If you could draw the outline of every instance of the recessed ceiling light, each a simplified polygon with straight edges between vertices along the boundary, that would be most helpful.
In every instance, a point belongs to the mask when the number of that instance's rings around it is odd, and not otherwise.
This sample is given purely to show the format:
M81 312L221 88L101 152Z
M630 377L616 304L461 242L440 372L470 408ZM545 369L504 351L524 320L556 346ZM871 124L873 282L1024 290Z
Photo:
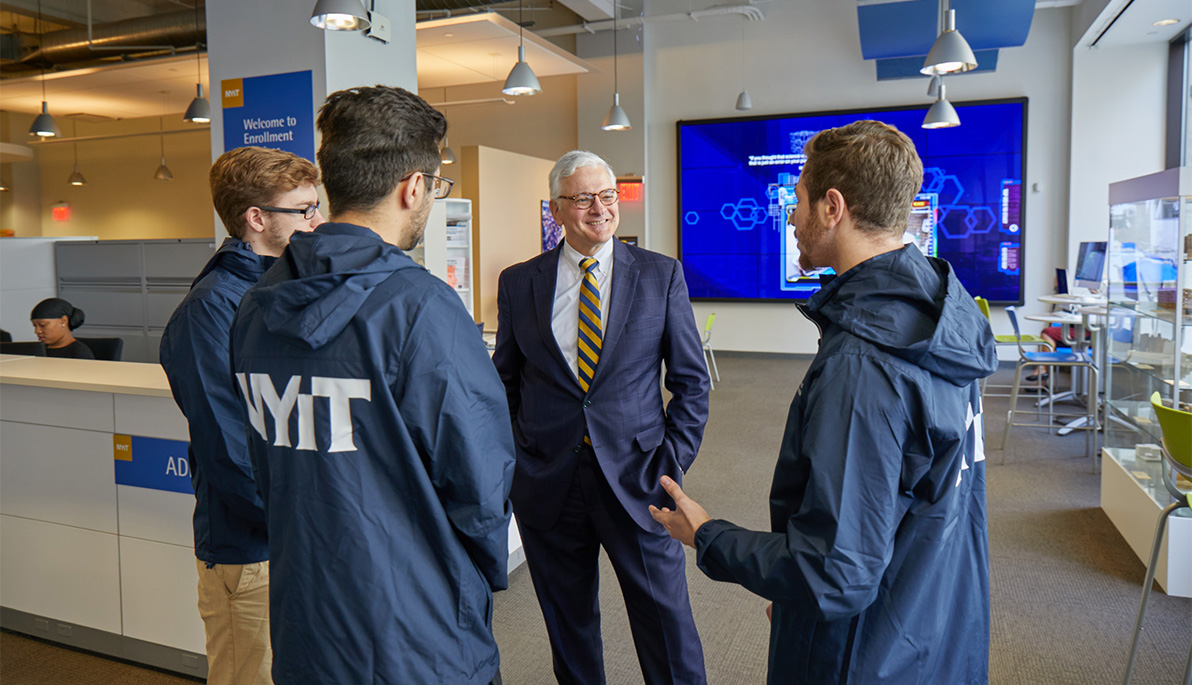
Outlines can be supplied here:
M1170 18L1166 18L1153 22L1153 26L1159 27L1168 26L1180 23L1180 19Z
M443 33L444 37L449 38L454 37L455 34L453 33L447 32L449 33Z

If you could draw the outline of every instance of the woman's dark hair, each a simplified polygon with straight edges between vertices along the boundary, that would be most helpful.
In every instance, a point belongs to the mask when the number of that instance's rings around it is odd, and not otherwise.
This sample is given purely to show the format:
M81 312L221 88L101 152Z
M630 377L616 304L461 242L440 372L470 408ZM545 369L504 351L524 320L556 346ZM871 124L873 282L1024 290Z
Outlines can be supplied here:
M68 320L68 327L73 330L83 325L85 321L85 315L83 310L76 308L67 301L60 298L50 298L42 301L33 308L30 316L30 320L45 319L56 319L66 316Z
M347 89L331 94L320 109L317 125L323 138L317 155L331 215L352 211L367 211L372 209L394 190L404 178L415 172L434 174L440 165L439 143L446 134L447 122L444 116L415 94L397 87L376 86Z

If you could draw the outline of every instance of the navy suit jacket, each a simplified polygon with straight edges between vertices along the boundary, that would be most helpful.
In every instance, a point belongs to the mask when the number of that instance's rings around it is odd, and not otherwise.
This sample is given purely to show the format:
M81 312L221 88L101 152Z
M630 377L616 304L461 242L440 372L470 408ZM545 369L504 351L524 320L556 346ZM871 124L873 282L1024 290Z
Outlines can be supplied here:
M634 521L645 530L662 531L648 512L648 504L674 507L658 482L665 473L678 483L697 455L707 417L710 383L681 265L674 259L614 240L609 309L599 360L588 392L584 393L555 339L551 324L561 246L501 272L498 289L498 327L493 360L506 389L516 446L516 469L510 497L520 524L540 529L551 527L558 518L574 472L586 429L597 460L609 485ZM660 379L673 397L664 409Z

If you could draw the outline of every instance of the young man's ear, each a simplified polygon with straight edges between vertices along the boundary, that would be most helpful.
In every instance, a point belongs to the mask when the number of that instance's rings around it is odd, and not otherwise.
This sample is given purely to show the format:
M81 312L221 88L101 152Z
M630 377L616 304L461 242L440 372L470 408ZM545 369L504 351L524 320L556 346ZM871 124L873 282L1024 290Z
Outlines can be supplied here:
M421 206L423 201L422 196L426 191L426 176L421 172L414 172L405 182L398 187L398 198L400 201L400 209L413 209Z
M249 231L257 233L263 233L265 229L263 218L265 213L257 207L251 207L244 212L244 219Z
M825 226L832 228L836 226L844 217L848 213L847 204L841 193L836 188L829 188L822 201L816 204L815 209L822 213L820 218Z

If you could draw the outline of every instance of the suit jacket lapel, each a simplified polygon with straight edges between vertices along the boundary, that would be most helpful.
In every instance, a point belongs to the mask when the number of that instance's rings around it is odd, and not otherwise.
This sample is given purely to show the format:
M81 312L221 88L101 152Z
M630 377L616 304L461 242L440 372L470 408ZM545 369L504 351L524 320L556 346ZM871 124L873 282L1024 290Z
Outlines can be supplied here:
M612 279L608 320L603 335L601 357L594 372L593 385L602 377L602 369L609 365L603 361L611 357L626 323L633 303L639 275L639 269L630 250L618 239L614 237Z
M552 324L553 307L557 282L558 264L562 249L562 243L539 261L539 272L532 277L533 298L540 337L561 368L564 375L570 378L578 385L578 380L570 369L554 335Z

